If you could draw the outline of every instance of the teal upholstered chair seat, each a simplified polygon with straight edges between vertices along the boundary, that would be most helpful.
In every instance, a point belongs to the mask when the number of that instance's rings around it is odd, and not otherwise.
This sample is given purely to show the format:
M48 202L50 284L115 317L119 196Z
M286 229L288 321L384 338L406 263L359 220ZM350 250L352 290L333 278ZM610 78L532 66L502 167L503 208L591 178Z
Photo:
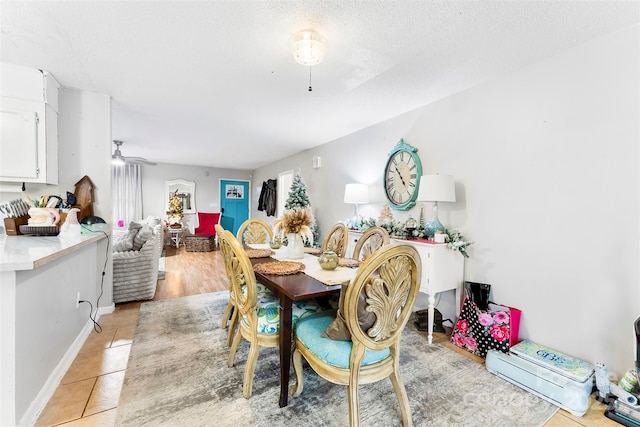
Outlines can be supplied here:
M326 338L321 336L323 332L336 317L336 311L326 311L314 314L299 320L295 328L296 339L303 343L308 350L316 356L331 365L340 368L348 369L352 346L352 341L339 341ZM387 348L380 351L374 351L366 350L361 366L366 366L383 360L390 356L390 350Z
M227 341L227 345L230 346L238 324L238 315L237 311L231 302L236 300L233 294L233 290L230 290L230 303L225 313L222 325L228 327ZM278 298L274 295L272 291L262 284L257 282L257 298L259 304L267 305L273 303L278 304ZM246 289L246 285L242 285L241 290L245 298L247 294ZM230 320L227 326L226 318Z
M270 289L269 289L264 285L258 282L257 283L257 294L260 299L260 296L277 298ZM242 289L243 295L247 296L246 295L246 285L242 285Z
M259 334L279 334L279 299L273 295L263 294L258 294L256 311L257 311L258 328L257 330ZM312 300L305 300L301 301L294 301L292 307L292 328L296 325L299 320L307 317L321 311L321 307ZM246 318L243 318L243 323L246 323Z

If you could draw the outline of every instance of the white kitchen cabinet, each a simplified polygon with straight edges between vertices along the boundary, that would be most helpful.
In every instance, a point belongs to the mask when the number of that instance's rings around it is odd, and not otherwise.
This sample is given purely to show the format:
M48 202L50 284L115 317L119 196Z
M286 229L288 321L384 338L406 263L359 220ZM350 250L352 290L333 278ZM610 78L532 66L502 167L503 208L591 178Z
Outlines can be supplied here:
M457 251L451 250L443 243L435 243L416 240L401 240L391 239L391 243L400 243L412 245L420 254L422 266L422 274L420 291L428 295L428 342L432 342L435 301L435 295L440 292L451 290L455 290L456 310L460 309L464 271L464 257ZM352 256L355 245L363 233L350 231L347 252L348 256Z
M58 93L60 86L50 74L34 69L2 63L2 94L0 101L0 181L54 184L58 184L58 125L57 121Z

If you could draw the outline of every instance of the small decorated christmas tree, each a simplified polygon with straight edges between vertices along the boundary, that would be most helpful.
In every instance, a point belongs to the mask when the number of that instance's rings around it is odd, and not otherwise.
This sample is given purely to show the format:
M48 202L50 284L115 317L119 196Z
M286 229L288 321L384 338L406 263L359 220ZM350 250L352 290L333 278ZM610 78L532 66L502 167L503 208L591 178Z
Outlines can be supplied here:
M184 217L182 204L179 196L178 195L178 189L173 194L172 192L169 201L169 207L166 213L170 220L175 220L179 221Z
M389 221L393 221L393 215L390 208L388 204L385 204L382 210L378 219L380 222Z
M307 192L306 185L303 179L300 175L296 175L293 180L289 194L289 196L285 204L285 209L290 210L288 209L305 208L311 205L309 199Z

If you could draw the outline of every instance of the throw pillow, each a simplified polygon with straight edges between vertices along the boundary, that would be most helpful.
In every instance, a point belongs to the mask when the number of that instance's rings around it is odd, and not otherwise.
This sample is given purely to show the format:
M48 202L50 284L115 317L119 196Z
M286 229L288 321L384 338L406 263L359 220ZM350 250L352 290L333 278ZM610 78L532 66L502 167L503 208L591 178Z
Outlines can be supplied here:
M347 285L343 284L341 289L339 302L336 317L332 323L328 326L322 334L322 337L340 341L351 341L351 335L346 324L346 321L343 314L344 310L344 296L347 290ZM358 323L363 331L366 331L373 326L377 318L375 314L366 310L366 296L363 288L363 292L359 296L357 308Z
M128 251L132 250L133 246L134 238L137 234L139 229L141 228L140 224L134 223L136 222L131 222L128 228L127 233L123 235L121 239L114 243L113 248L114 252L121 252Z
M148 216L146 219L146 224L152 226L161 224L161 218L154 216Z
M139 251L147 241L153 237L153 232L152 228L148 225L143 225L133 239L133 250Z

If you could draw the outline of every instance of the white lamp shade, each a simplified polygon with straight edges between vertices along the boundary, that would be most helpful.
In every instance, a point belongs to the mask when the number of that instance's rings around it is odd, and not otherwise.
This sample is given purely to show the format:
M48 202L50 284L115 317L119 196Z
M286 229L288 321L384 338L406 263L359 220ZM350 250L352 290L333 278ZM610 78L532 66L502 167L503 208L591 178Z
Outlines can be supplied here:
M418 201L433 202L456 202L455 191L455 185L453 177L449 175L444 175L436 174L434 175L423 175L420 182L419 193L417 199Z
M345 189L344 199L344 203L353 203L360 204L369 202L369 187L365 184L352 183L350 184L346 184Z

